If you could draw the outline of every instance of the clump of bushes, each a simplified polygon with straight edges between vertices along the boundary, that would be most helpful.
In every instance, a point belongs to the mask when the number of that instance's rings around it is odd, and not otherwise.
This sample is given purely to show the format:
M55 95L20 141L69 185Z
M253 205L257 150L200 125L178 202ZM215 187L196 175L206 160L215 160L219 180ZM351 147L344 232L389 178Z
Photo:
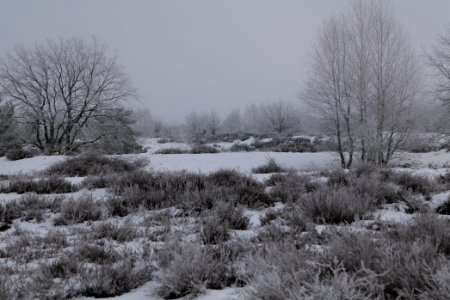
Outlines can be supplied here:
M272 158L270 159L269 159L267 163L263 165L257 167L253 169L252 170L253 173L262 174L276 173L280 173L286 171L281 166L277 164L275 160Z
M299 153L308 152L317 152L316 146L312 143L311 143L310 139L304 138L295 138L297 139L290 140L276 146L272 149L273 151L278 152L295 152Z
M255 150L254 147L251 146L247 144L241 143L234 143L229 149L230 152L247 152Z
M71 198L62 203L60 215L54 221L55 225L67 225L71 224L82 223L86 221L95 221L101 219L102 213L101 206L98 202L93 199L92 195L84 195L76 199Z
M208 145L202 144L198 144L200 145L194 145L191 150L190 153L194 154L211 153L217 153L221 152L216 148Z
M14 161L29 158L33 157L37 154L35 152L22 148L14 148L6 152L6 158L9 160Z
M437 190L437 186L435 181L425 176L421 175L416 175L406 172L398 172L393 174L391 179L397 184L406 190L408 190L414 193L419 193L425 195L429 195L433 192Z
M131 162L118 158L110 158L90 152L66 160L55 164L46 170L46 174L51 175L75 176L84 177L90 175L102 175L116 173L132 172L140 168L146 163L142 160Z
M179 154L188 153L188 151L183 150L179 148L162 148L164 149L160 149L156 151L155 150L155 154Z
M350 223L360 218L362 218L368 213L375 208L376 200L373 196L365 194L361 194L349 188L322 188L314 192L301 196L297 203L306 216L314 222L321 224L331 224Z
M78 186L74 185L67 181L63 178L56 176L51 176L45 179L34 180L20 179L12 179L9 184L0 188L0 193L16 193L21 194L25 193L48 194L54 194L70 193L74 192L78 190Z
M321 183L313 182L309 176L299 175L292 171L287 174L275 174L270 177L266 182L267 185L271 186L270 196L278 201L287 202L293 202L297 200L302 194L313 192L317 190L320 186Z

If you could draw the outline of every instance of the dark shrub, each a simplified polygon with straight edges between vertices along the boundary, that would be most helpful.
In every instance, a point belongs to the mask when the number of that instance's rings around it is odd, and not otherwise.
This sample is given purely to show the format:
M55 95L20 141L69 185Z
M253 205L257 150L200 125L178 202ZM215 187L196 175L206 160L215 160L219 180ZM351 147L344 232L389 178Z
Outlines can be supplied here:
M446 215L450 215L450 196L449 194L448 200L439 206L436 210L437 213L440 214Z
M32 157L35 156L35 152L21 148L15 148L6 152L6 158L9 160L14 161Z
M191 150L190 152L193 154L211 153L218 153L220 152L217 148L207 145L202 144L198 145L194 145Z
M277 173L284 172L285 170L279 165L278 165L274 159L269 159L267 163L251 170L254 173L260 174Z
M274 185L271 189L269 193L272 197L278 201L287 202L291 202L295 201L303 194L313 192L320 188L320 183L312 182L310 177L308 176L299 175L294 172L290 172L287 174L276 174L271 176L265 183L269 185Z
M414 193L419 193L424 195L428 195L436 190L436 182L425 176L419 175L414 175L410 173L406 172L399 172L394 174L392 180L406 190L408 190Z
M55 225L64 225L80 223L87 221L95 221L100 219L102 215L101 207L99 203L93 200L92 195L84 195L77 199L69 199L64 202L61 206L61 211L60 216L55 219Z
M234 188L237 196L236 202L240 204L244 205L250 208L257 208L274 205L275 201L271 196L265 193L265 189L263 185L250 185L242 184Z
M334 187L345 186L349 186L351 179L350 177L352 176L350 173L345 170L339 168L331 171L326 174L328 178L327 184L330 186Z
M297 139L290 140L283 143L274 147L272 150L276 152L317 152L317 150L315 146L311 143L310 139L304 138L295 138Z
M33 180L22 180L20 179L11 181L8 186L0 188L0 192L7 193L16 193L21 194L25 193L48 194L52 194L71 193L77 191L78 187L73 185L67 181L63 178L55 176L50 177L45 179Z
M58 278L62 279L71 277L78 273L78 266L79 262L73 257L70 257L66 255L62 255L64 256L59 257L55 260L49 262L49 263L41 265L40 269L47 278Z
M132 172L142 167L145 163L141 161L130 162L119 158L110 158L90 152L68 159L65 161L57 163L47 169L46 173L51 175L54 174L68 176L77 176L84 177L90 175L102 175L114 173Z
M226 241L230 238L229 227L228 223L224 222L220 219L213 215L213 216L204 217L199 221L201 222L200 227L200 235L202 240L204 244L218 244Z
M91 263L100 264L110 264L114 263L118 261L122 258L120 254L115 250L111 247L102 246L94 244L82 243L81 245L77 246L74 253L76 258L79 260Z
M317 223L329 224L350 223L359 218L361 218L373 209L376 203L376 199L372 196L365 194L360 194L349 188L335 188L331 189L327 188L322 188L314 192L303 196L297 201L306 217Z
M113 197L109 197L106 201L106 207L108 211L111 216L116 216L123 217L127 215L133 211L134 209L130 207L130 206L126 199L125 199L121 196L111 196Z
M241 184L257 186L260 184L254 180L254 179L248 176L242 174L235 170L222 169L212 173L207 176L207 181L212 184L223 187L234 187Z
M214 218L218 219L220 223L226 223L230 229L241 230L245 230L248 228L250 221L248 217L244 215L242 208L236 207L233 203L229 202L219 202L214 209L211 214Z
M179 154L188 153L188 152L179 148L163 148L165 149L160 149L155 152L155 154Z
M234 143L229 149L230 152L246 152L253 151L254 149L253 147L247 144L239 143Z

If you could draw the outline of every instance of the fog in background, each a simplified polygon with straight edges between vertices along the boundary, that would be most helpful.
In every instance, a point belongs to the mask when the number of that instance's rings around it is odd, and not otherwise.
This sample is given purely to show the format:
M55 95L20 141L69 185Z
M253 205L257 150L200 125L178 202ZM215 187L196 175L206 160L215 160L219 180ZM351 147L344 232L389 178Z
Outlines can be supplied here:
M0 1L0 52L2 56L18 44L29 46L49 38L89 37L94 36L119 54L119 59L139 91L140 101L132 105L149 107L154 114L167 121L182 120L188 112L215 110L223 116L233 108L253 103L262 103L279 99L296 101L308 68L308 53L317 37L318 29L325 18L342 9L347 4L345 0L329 0L325 1L297 0L276 1L250 0L213 1L209 0L181 1L105 1ZM409 34L419 54L429 48L446 23L450 22L450 0L397 0L393 3L400 21Z

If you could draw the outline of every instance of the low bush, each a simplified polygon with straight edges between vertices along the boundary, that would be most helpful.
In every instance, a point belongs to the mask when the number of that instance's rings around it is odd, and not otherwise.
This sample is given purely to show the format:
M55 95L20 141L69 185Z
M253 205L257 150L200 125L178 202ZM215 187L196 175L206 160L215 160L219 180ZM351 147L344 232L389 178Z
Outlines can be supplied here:
M250 226L250 221L248 217L244 215L243 209L235 206L232 202L219 202L215 207L211 213L207 212L205 214L211 214L214 218L219 220L219 222L223 224L227 224L230 229L241 230L245 230Z
M365 194L360 194L349 188L322 188L314 192L303 196L297 202L306 217L312 220L313 222L323 224L329 224L350 223L365 216L369 212L375 208L376 200L373 196Z
M90 175L102 175L116 173L132 172L142 167L145 163L144 161L140 160L134 162L130 162L119 158L111 158L90 152L66 160L53 165L46 170L46 174L53 175L75 176L84 177Z
M245 152L254 151L255 149L251 146L247 144L241 143L234 143L229 149L230 152Z
M272 151L279 152L296 152L300 153L307 152L317 152L316 146L312 143L311 143L310 139L304 138L295 138L297 139L290 140L283 143L272 148Z
M226 241L230 238L229 228L229 224L227 222L223 222L221 219L215 218L217 217L213 215L201 218L199 227L201 239L205 245L211 244L216 245L214 244L219 244Z
M433 192L437 190L437 185L435 181L425 176L421 175L416 175L406 172L397 172L392 176L392 180L406 190L408 190L414 193L419 193L425 195L429 195Z
M78 186L74 185L67 181L63 178L55 176L52 176L45 179L33 180L29 180L15 179L11 180L9 184L0 188L0 193L16 193L21 194L25 193L48 194L53 194L70 193L74 192L78 190Z
M155 150L155 154L179 154L188 153L188 151L180 149L181 148L162 148L164 149L160 149L156 151Z
M106 265L96 266L92 268L86 268L81 272L82 286L80 295L88 297L102 298L119 296L132 290L142 285L152 279L152 269L150 266L144 265L143 266L131 259L128 259L113 265Z
M190 153L194 154L211 153L219 153L220 151L216 148L208 145L202 144L198 145L194 145L191 150Z
M293 202L297 200L300 196L304 194L313 192L320 188L320 183L313 182L309 176L298 175L298 174L294 172L290 172L287 174L275 174L270 177L265 183L272 186L269 193L271 197L278 201L287 202Z
M277 164L275 160L271 158L272 159L269 159L267 163L263 165L261 165L253 169L252 170L253 173L262 174L276 173L280 173L286 171L281 166Z
M9 160L14 161L29 158L33 157L37 154L35 152L22 148L15 148L6 152L6 158Z
M222 187L227 187L232 188L241 184L256 186L260 184L252 178L241 173L235 170L229 169L221 169L209 174L206 179L210 184Z
M92 195L84 195L76 199L71 198L62 203L60 215L54 220L55 225L67 225L71 224L82 223L86 221L95 221L100 219L102 215L101 205L93 199Z
M355 274L362 268L369 270L377 274L376 278L383 288L383 297L387 299L416 299L420 293L428 287L427 278L429 278L439 264L441 260L436 247L429 241L424 242L398 241L381 237L371 237L366 234L358 233L344 232L333 237L326 252L324 264L334 265L339 264L343 266L346 270Z
M122 243L131 241L139 237L140 235L138 231L135 227L130 224L118 224L111 222L103 222L92 225L90 235L93 239L110 239Z
M166 266L160 271L159 280L163 284L158 291L158 294L166 299L172 299L182 297L187 295L194 296L202 293L207 289L222 289L237 282L237 273L235 263L239 254L231 248L224 245L219 247L204 247L190 243L184 243L162 251L168 251L171 258Z

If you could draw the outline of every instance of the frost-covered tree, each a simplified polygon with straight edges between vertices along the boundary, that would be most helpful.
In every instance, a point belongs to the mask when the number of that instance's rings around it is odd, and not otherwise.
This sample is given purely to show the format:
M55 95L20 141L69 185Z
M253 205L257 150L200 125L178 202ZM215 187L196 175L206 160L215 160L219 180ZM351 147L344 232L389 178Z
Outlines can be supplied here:
M79 140L83 131L90 122L109 116L120 106L120 102L129 99L134 96L134 91L123 69L118 64L115 56L108 55L107 48L99 44L95 39L89 42L79 39L73 39L65 40L61 39L56 41L50 40L31 48L17 47L12 53L8 55L0 67L0 87L5 97L14 103L16 110L16 120L33 131L33 143L46 153L57 153L77 151L79 147L94 143L102 137L94 136L89 140Z
M349 168L352 164L356 151L362 160L384 165L391 160L394 154L408 140L411 124L411 107L417 99L419 84L419 71L415 57L406 35L394 16L392 8L387 1L368 1L358 0L352 2L347 11L342 14L333 16L324 23L320 32L319 39L312 52L312 65L303 95L312 108L314 108L329 130L336 138L342 167Z

